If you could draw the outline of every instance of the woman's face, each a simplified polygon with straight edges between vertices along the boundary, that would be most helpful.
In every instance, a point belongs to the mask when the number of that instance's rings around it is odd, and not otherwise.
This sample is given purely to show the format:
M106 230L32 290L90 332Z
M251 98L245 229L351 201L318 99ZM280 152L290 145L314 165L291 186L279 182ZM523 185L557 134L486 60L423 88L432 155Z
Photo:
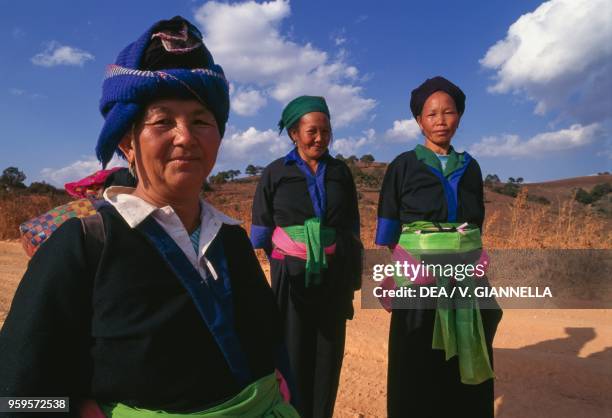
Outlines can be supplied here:
M460 117L454 101L451 96L442 91L437 91L428 97L423 107L421 114L416 119L425 137L435 145L442 148L447 149L459 125Z
M306 160L317 160L327 151L331 138L331 127L329 119L325 113L319 112L312 112L304 115L300 118L296 127L290 130L290 136L294 141L302 158Z
M215 118L212 113L196 100L164 99L153 102L147 106L142 121L135 126L133 135L126 135L120 146L130 162L135 161L136 170L139 181L139 186L164 199L172 200L173 197L188 194L192 192L198 193L204 181L211 171L215 163L221 139Z

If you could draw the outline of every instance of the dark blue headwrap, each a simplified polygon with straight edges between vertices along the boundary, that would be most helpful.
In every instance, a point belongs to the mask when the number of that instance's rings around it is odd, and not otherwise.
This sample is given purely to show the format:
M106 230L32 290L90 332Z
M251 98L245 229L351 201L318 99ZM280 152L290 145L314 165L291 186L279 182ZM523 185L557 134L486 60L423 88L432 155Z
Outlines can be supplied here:
M100 110L105 119L105 123L99 136L96 148L96 155L105 167L115 152L123 156L118 149L118 144L150 102L159 98L172 97L198 100L210 110L215 118L222 138L229 113L229 89L222 67L215 64L212 56L204 44L200 32L190 22L178 16L170 20L162 21L155 24L138 39L126 47L118 56L115 64L108 66L103 84Z
M460 115L464 114L466 97L463 91L457 86L445 78L440 76L436 76L427 80L414 90L412 90L410 104L411 112L415 118L421 114L424 105L429 96L438 91L444 91L454 100L457 110Z

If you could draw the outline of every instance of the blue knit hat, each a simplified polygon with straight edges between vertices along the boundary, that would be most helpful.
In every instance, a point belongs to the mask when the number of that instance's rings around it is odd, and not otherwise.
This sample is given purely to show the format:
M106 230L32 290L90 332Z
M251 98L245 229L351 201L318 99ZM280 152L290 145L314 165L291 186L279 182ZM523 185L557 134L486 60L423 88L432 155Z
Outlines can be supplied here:
M225 134L225 127L229 114L229 89L222 67L215 64L212 56L202 41L201 33L187 20L178 16L170 20L164 20L156 23L139 38L120 52L114 65L108 65L103 85L100 110L105 119L105 123L99 136L96 147L96 155L105 168L114 152L123 157L117 146L137 118L151 101L166 97L174 97L198 100L208 108L215 117L221 137Z

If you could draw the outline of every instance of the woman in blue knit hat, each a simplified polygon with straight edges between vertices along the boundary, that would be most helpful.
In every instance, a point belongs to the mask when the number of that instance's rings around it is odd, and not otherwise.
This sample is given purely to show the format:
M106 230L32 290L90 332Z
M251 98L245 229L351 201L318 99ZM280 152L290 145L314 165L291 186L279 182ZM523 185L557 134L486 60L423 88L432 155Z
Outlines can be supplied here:
M284 371L281 323L273 296L240 222L223 214L200 198L200 188L214 166L229 112L228 86L221 67L215 64L197 29L181 16L157 23L120 53L115 64L108 67L100 106L105 122L95 150L104 167L116 152L126 159L138 182L135 188L114 186L106 189L98 222L72 219L64 223L34 255L19 286L0 336L0 396L69 396L72 417L81 409L81 416L130 417L296 417L279 369Z
M324 98L315 96L300 96L286 105L279 123L280 132L285 128L295 147L286 155L270 163L263 172L254 197L251 236L254 247L265 249L270 261L272 285L281 313L291 368L295 383L296 407L303 418L332 416L337 392L344 352L346 320L353 317L353 292L360 287L361 272L360 263L359 216L357 195L351 171L344 162L330 156L328 149L332 136L330 113Z

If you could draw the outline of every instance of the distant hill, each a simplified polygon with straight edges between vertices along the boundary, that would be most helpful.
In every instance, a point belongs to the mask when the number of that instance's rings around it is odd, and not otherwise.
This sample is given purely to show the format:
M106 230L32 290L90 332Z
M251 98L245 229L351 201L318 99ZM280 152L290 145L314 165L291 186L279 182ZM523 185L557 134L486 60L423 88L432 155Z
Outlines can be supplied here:
M515 195L501 194L497 190L508 183L493 183L485 188L485 203L487 217L485 223L491 237L496 235L502 239L510 222L517 224L517 216L546 227L557 224L563 219L579 225L586 220L594 226L593 245L600 247L610 240L602 234L606 234L612 224L612 193L608 193L592 204L583 204L575 201L574 196L577 190L582 189L587 193L597 186L603 184L612 185L612 175L597 175L562 179L544 182L511 185ZM14 192L0 192L0 239L18 238L18 224L72 199L64 193L54 194L37 194L25 189ZM365 242L373 242L379 193L387 164L379 162L368 163L359 161L349 164L357 185L362 223L362 235ZM229 215L245 221L245 227L249 230L250 224L252 202L259 176L241 177L223 184L212 184L212 189L205 193L206 199ZM570 231L574 227L568 224L565 230ZM535 213L539 219L533 218Z
M612 183L612 175L599 175L563 179L547 182L520 184L517 190L522 191L517 198L495 192L494 185L485 188L485 204L486 210L485 229L489 238L489 244L499 247L510 245L505 237L514 229L528 228L543 235L534 238L533 243L538 248L554 245L555 240L546 235L548 230L555 232L562 227L564 236L580 233L582 225L586 222L589 226L589 236L582 245L587 248L606 248L612 245L606 235L612 225L611 194L597 204L589 205L579 204L573 198L576 189L581 188L589 191L597 184ZM362 237L366 246L373 246L380 186L387 164L383 163L359 163L352 166L360 199L359 203L362 223ZM253 176L229 183L212 186L214 190L206 193L207 200L232 216L244 221L248 231L250 224L252 199L260 176ZM568 239L559 237L563 242L557 245L567 245ZM377 186L370 185L372 178L378 182Z
M544 198L552 204L567 200L572 199L577 189L581 188L589 192L597 184L612 184L612 174L603 175L583 176L542 182L528 183L520 183L516 187L528 189L529 195ZM358 162L350 165L359 191L366 198L377 202L379 190L388 164L379 162L367 163ZM251 194L247 185L253 187L253 193L256 184L259 180L259 176L252 176L242 178L223 185L214 185L213 189L223 194L235 194L239 189L241 193ZM513 198L495 191L501 185L506 184L502 182L486 186L488 202L500 201L505 202L511 202ZM608 196L606 200L610 200L612 196Z

